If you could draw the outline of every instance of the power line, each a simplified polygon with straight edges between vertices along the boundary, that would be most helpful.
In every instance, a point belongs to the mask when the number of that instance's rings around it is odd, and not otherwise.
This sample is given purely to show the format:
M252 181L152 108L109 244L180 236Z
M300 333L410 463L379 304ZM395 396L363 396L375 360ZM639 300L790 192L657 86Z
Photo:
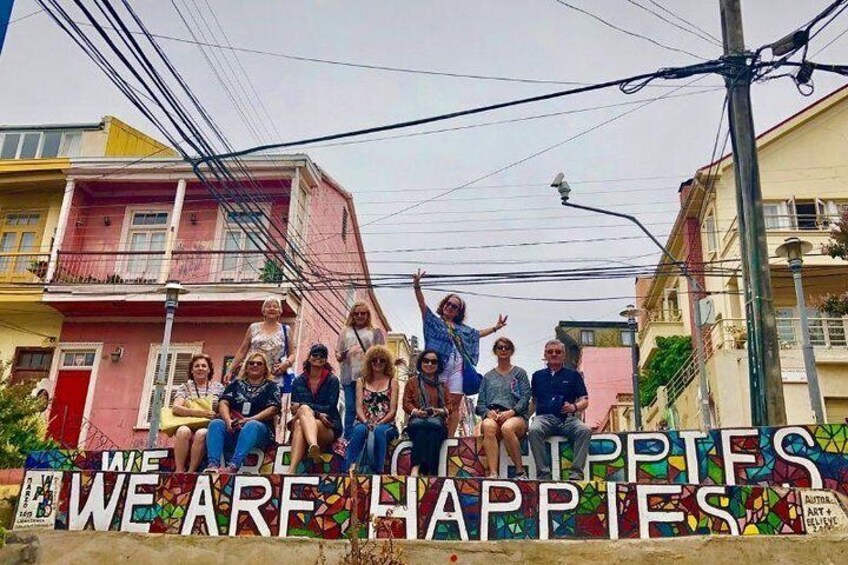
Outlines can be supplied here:
M587 10L580 8L562 0L554 0L559 4L577 12L584 14L608 27L626 35L640 39L667 50L688 55L697 59L709 60L706 58L686 50L673 47L660 42L652 38L639 33L628 30L610 22Z
M682 26L672 21L648 7L638 3L636 0L626 0L631 4L648 13L660 20L684 32L707 42L714 46L722 47L721 42L715 39L709 37L705 37L703 34Z
M693 29L703 34L707 37L714 41L716 45L722 46L722 40L719 38L713 35L701 27L684 18L675 12L667 8L655 0L647 0L652 4L664 12L684 23L688 25Z

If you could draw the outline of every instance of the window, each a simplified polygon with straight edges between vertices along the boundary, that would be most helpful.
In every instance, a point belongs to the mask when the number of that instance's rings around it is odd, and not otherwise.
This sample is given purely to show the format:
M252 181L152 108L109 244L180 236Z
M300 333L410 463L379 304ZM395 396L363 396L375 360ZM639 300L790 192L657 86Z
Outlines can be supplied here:
M191 357L202 351L202 345L170 345L168 353L165 372L166 376L163 407L171 406L175 391L188 380L188 373ZM145 382L138 414L137 427L149 427L152 412L153 396L155 392L155 383L160 359L161 345L152 345L145 375Z
M622 346L629 347L633 345L632 334L630 330L621 330L620 334L621 338L621 342Z
M259 279L264 263L264 254L258 244L265 238L262 233L267 223L267 218L265 212L229 212L226 216L223 236L225 252L222 257L220 269L220 281L254 281Z
M53 130L45 131L28 131L0 133L0 159L19 159L52 158L59 156L78 156L80 151L82 132L66 132Z
M125 247L129 252L126 264L126 278L134 282L145 282L158 280L160 274L167 235L169 212L165 211L136 211L132 214Z
M765 222L765 226L767 230L776 230L780 228L782 216L781 209L782 207L780 203L763 203L763 211Z
M808 201L796 201L795 206L796 224L798 230L818 230L817 219L818 218L816 202L812 200Z
M39 251L41 236L43 231L42 220L45 215L41 212L19 211L5 213L0 222L0 277L17 278L27 278L30 265L39 258L37 254L27 255L25 253L35 253Z
M680 312L678 290L675 288L665 289L665 294L663 307L664 319L666 321L678 321L680 318Z
M44 378L48 377L54 349L50 348L26 348L20 347L16 349L12 371L11 384L19 384L27 382L31 383L35 383Z
M705 233L707 252L710 253L715 253L718 249L718 238L716 221L714 215L710 214L706 218L703 225L704 235Z
M595 332L592 330L581 330L580 334L581 344L585 346L593 346L595 343Z
M62 368L89 368L93 367L95 359L95 351L67 351L63 353L61 364Z
M346 242L347 238L348 226L348 212L346 208L343 208L342 215L342 221L341 234L342 240Z

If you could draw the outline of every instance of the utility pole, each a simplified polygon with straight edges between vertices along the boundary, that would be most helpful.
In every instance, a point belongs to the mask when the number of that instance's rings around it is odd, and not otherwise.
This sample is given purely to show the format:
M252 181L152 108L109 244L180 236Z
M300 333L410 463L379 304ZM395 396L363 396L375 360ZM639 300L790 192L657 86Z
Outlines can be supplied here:
M720 0L720 8L725 58L731 70L725 77L728 93L730 130L732 143L737 199L738 228L745 292L748 341L748 354L752 426L784 425L786 421L776 324L772 300L772 293L764 217L750 95L751 75L749 56L745 51L740 0Z
M4 42L11 16L14 0L0 0L0 53L2 53Z

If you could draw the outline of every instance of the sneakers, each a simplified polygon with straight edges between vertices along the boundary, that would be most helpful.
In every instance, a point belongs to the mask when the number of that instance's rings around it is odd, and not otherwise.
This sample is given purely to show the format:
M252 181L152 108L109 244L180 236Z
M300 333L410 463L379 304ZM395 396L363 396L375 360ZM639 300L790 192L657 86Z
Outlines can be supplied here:
M322 464L323 461L320 448L317 444L313 444L308 447L307 456L314 464L318 465Z
M210 474L217 474L221 472L220 465L211 463L207 465L208 466L204 469L203 473Z
M223 469L223 472L229 474L236 474L239 472L240 466L236 465L232 463L228 463Z

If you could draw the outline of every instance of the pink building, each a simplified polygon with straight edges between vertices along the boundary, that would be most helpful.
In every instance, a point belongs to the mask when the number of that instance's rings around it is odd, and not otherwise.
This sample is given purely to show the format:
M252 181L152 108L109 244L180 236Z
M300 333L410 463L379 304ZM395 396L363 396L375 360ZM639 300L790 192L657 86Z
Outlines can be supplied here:
M180 298L171 342L166 403L170 403L172 391L185 380L191 355L202 351L212 356L217 378L228 358L234 355L249 323L260 320L261 302L271 294L282 299L285 319L295 327L299 364L310 344L321 340L333 350L337 332L353 299L367 300L373 309L377 325L390 329L373 293L355 286L370 279L351 195L304 155L283 155L244 159L250 178L212 188L229 194L227 206L194 176L189 165L175 159L120 159L72 160L48 269L44 301L64 316L47 388L52 399L50 431L65 444L91 444L100 432L122 447L143 444L149 424L153 384L164 326L164 295L159 291L167 280L178 280L189 292Z

